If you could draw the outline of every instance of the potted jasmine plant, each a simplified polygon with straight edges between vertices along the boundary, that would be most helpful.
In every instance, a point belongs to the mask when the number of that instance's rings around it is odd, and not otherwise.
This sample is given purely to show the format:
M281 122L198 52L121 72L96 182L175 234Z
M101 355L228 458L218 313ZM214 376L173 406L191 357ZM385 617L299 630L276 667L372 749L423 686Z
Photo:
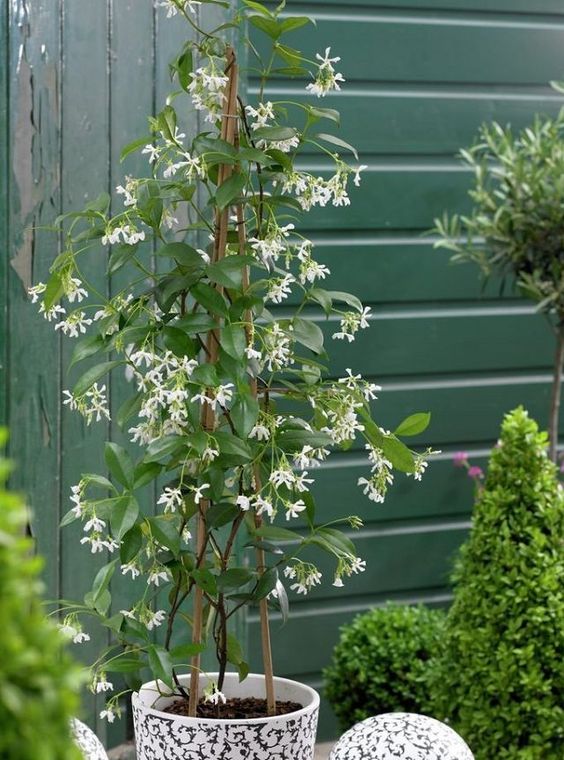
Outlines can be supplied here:
M320 287L329 270L314 259L313 244L294 226L302 214L317 206L348 206L350 184L358 185L362 166L344 161L343 152L357 153L339 137L317 130L321 121L338 122L338 112L320 107L318 99L344 82L329 49L312 62L282 41L287 33L310 22L248 0L229 24L213 31L200 28L194 0L165 0L172 23L187 23L190 39L170 66L179 91L150 122L151 136L125 147L148 155L149 177L129 178L118 189L124 208L112 216L107 195L58 220L65 242L46 283L35 284L30 293L54 328L78 340L72 362L89 359L89 366L63 401L90 423L109 419L105 376L126 371L131 394L116 416L135 446L104 445L109 476L86 474L72 490L73 505L63 522L83 521L85 550L109 555L82 603L65 604L65 625L80 634L86 621L96 619L112 631L113 642L91 668L91 689L109 696L102 716L112 721L120 711L120 696L110 674L124 672L131 686L138 758L313 758L319 696L309 687L273 676L268 610L288 611L287 589L305 595L324 580L307 550L313 547L334 557L334 586L366 568L344 528L359 528L360 520L353 515L325 524L311 493L312 471L336 449L346 449L359 439L367 451L367 474L358 481L368 498L381 503L397 469L419 480L426 466L425 454L414 454L399 438L419 433L428 425L429 414L412 414L393 433L380 428L370 412L378 387L352 371L334 380L328 375L324 333L313 318L326 314L333 339L349 342L369 324L370 312L354 296ZM234 635L236 614L250 604L260 608L264 673L250 676L243 648ZM236 53L224 36L235 28L241 41L248 24L263 39L260 48L247 39L251 65L260 71L262 85L256 102L246 103L238 87L239 68ZM103 302L81 273L81 258L101 250L109 250L108 276L127 269L129 286ZM269 79L279 72L309 79L312 104L270 102L265 95ZM187 96L205 115L207 130L187 142L174 107L175 97ZM297 157L305 145L316 146L334 169L325 177L298 168ZM112 607L111 581L131 583L131 604L119 611ZM143 514L138 494L158 484L157 514ZM217 659L213 673L204 672L202 657ZM289 298L285 312L270 309ZM153 680L141 683L148 670Z

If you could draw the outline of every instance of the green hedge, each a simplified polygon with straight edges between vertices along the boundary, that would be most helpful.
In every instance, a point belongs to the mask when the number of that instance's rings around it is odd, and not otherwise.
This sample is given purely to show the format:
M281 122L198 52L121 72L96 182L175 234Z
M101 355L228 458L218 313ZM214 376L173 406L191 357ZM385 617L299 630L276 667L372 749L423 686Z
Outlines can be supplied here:
M330 702L343 730L368 717L381 713L396 711L426 713L429 709L429 695L425 679L429 659L436 654L440 642L445 612L420 606L410 607L389 604L357 616L352 622L341 629L340 639L334 651L332 664L324 672L326 697Z
M80 756L70 737L69 722L78 705L79 671L63 651L63 639L56 626L45 618L39 599L40 585L38 579L41 563L33 554L32 541L24 536L27 516L25 508L20 498L3 489L10 468L8 462L0 456L0 759L5 760L77 760ZM0 447L5 442L6 432L0 428Z
M464 737L479 760L564 760L564 497L554 466L546 456L546 435L539 432L536 424L521 407L504 418L499 446L492 453L485 485L476 502L470 538L463 548L454 577L454 600L446 621L443 654L432 663L432 688L435 717L446 719Z

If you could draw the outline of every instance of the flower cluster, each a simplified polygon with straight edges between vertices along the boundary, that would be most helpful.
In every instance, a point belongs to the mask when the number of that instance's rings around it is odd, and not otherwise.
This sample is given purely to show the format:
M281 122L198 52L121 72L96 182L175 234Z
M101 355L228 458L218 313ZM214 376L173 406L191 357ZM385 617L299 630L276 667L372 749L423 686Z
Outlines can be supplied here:
M319 62L318 69L314 82L307 85L306 89L313 95L319 97L323 97L333 90L340 90L340 83L345 81L341 73L336 73L333 64L341 61L340 57L330 57L330 47L327 47L324 55L317 53L316 58Z
M224 92L228 79L223 73L224 62L210 57L207 65L199 68L191 75L191 81L188 88L195 109L205 113L205 120L211 124L215 124L221 113L225 97Z
M105 384L100 386L95 382L90 388L81 395L77 396L68 390L63 390L63 404L68 406L71 411L78 411L85 419L89 426L94 419L98 422L103 419L110 420L110 413Z

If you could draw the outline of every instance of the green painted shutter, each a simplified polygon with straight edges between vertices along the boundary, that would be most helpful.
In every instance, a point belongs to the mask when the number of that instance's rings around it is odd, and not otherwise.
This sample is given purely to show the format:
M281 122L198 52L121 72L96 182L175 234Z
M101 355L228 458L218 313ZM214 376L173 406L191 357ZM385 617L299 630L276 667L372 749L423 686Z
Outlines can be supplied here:
M556 113L563 100L546 84L564 71L564 8L558 0L400 0L349 4L341 0L320 0L306 4L289 1L287 13L314 12L318 27L304 27L287 40L310 58L327 45L343 59L336 67L347 78L341 93L319 102L342 112L341 137L358 146L366 169L360 191L351 192L351 208L327 208L309 216L304 234L316 241L318 257L333 270L326 287L356 292L375 314L370 327L351 345L333 342L335 375L350 367L384 386L375 408L381 407L381 423L389 428L412 411L431 410L434 419L419 443L444 450L420 484L399 477L384 506L368 502L355 483L367 468L362 450L353 450L316 471L319 521L351 513L360 514L366 526L355 536L360 555L368 561L367 571L337 590L331 586L331 565L322 563L326 584L306 598L293 598L289 623L274 622L274 661L277 672L319 686L340 626L358 612L389 599L443 604L449 597L447 578L453 556L467 532L473 487L450 463L452 451L467 449L479 464L495 441L503 413L522 402L544 424L547 418L552 343L547 324L524 302L492 285L482 292L475 268L449 265L448 254L433 250L433 239L421 236L444 210L466 210L468 175L453 154L474 139L479 124L491 118L521 128L537 112ZM268 95L273 100L306 99L301 82L280 80ZM254 614L249 621L254 667L260 668L259 622ZM332 736L336 729L327 705L323 705L320 735ZM301 163L322 171L325 165L318 157L303 156ZM257 92L257 81L250 80L250 95Z

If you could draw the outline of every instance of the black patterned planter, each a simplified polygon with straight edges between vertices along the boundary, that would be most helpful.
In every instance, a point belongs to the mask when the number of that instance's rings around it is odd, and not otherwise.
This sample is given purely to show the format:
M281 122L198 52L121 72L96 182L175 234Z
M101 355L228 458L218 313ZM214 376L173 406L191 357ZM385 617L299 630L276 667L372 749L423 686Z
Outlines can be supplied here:
M162 711L174 698L158 696L155 682L146 683L132 698L137 754L137 760L239 760L313 760L319 707L319 694L307 686L287 679L275 678L276 699L283 701L294 701L304 705L303 709L287 715L245 720L213 720L172 715ZM251 674L240 684L237 674L227 674L223 690L227 697L265 697L264 676ZM182 685L188 685L189 676L180 676ZM205 688L208 678L201 676L201 689Z

